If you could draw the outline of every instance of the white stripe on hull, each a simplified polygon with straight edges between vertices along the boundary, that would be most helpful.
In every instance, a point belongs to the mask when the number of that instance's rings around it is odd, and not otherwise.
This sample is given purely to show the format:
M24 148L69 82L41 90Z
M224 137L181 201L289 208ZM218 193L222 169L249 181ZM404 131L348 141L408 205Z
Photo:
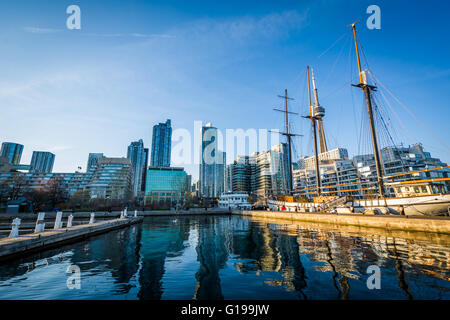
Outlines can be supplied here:
M415 197L379 199L356 200L348 202L344 205L336 207L336 211L339 213L346 213L350 212L349 207L353 204L355 212L363 212L367 209L378 209L383 212L388 208L390 212L399 213L397 210L400 205L404 206L405 215L440 215L447 214L450 206L450 194L444 194L440 195L435 195ZM288 211L301 211L305 210L309 212L320 211L321 205L320 203L306 203L286 202L269 200L269 207L272 209L277 210L284 205Z

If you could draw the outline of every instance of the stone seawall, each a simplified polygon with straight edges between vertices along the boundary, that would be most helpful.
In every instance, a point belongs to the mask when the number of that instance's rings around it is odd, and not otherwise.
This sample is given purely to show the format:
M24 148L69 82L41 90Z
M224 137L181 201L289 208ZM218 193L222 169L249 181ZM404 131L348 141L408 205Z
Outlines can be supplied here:
M307 213L276 212L272 211L234 211L233 214L254 217L259 217L277 219L291 220L318 223L323 223L364 227L375 228L382 228L390 230L398 230L443 233L441 234L450 234L450 217L433 217L389 216L380 215L374 216L367 216L355 214L335 214L315 213L311 214Z

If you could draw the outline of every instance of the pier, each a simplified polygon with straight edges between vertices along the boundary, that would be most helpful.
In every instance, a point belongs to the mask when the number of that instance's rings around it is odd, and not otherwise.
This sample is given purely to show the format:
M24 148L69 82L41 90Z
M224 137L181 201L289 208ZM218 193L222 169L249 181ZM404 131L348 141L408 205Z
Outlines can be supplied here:
M139 223L143 221L142 217L132 217L128 218L101 221L91 224L86 224L75 226L68 228L53 229L41 232L22 235L16 237L0 239L0 260L4 260L28 253L44 250L72 242L88 238L92 236Z
M383 215L372 215L370 216L358 214L346 214L310 213L279 212L273 211L235 211L232 213L244 216L266 218L300 221L315 223L322 223L373 228L381 228L389 230L408 231L429 232L446 234L450 234L450 217L403 216Z

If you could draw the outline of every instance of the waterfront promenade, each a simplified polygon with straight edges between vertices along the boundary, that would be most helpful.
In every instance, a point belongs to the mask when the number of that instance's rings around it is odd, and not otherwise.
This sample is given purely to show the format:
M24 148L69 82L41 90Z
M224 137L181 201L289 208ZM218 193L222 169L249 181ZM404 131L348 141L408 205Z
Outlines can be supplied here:
M86 224L75 226L68 228L53 229L36 233L19 235L18 237L0 239L0 260L9 258L27 253L39 251L87 238L91 236L117 229L126 227L137 223L141 223L143 219L142 217L131 217L119 219L106 220L91 224Z
M164 216L184 216L207 215L239 215L253 217L257 217L298 221L354 226L373 228L380 228L390 230L396 230L430 232L450 234L450 217L438 216L440 217L384 215L342 214L318 213L302 213L282 211L247 211L222 209L218 208L209 209L197 208L199 209L181 210L167 210L137 211L137 216L141 217ZM0 238L7 236L11 228L11 221L17 217L22 220L21 229L25 234L29 230L34 229L36 215L29 213L21 213L19 214L0 214ZM74 217L73 225L86 224L89 220L90 212L78 212L72 213ZM120 217L120 211L114 212L95 212L95 219L102 220L115 219ZM45 215L46 228L53 228L56 212L51 212ZM70 213L64 211L63 217L64 221ZM134 215L134 211L130 211L129 215Z
M265 211L236 211L232 213L250 217L267 218L318 223L322 223L373 228L380 228L389 230L410 231L429 232L446 234L450 234L450 217L437 217L415 216L383 215L342 214L316 213L304 213Z
M266 218L272 220L282 220L296 225L303 224L329 225L336 229L354 227L376 230L383 229L390 232L403 232L410 233L435 234L450 235L450 217L436 217L385 215L340 214L318 213L303 213L264 211L245 211L235 210L231 211L217 208L208 210L200 209L181 211L168 210L154 211L137 211L137 217L132 217L134 213L130 212L130 218L120 218L120 212L95 212L97 222L92 224L87 223L91 213L87 212L72 213L74 217L74 227L68 228L52 229L56 213L48 213L45 218L46 228L44 232L33 233L36 218L36 214L0 214L0 260L30 252L38 251L80 240L98 234L142 222L145 217L212 216L234 215L252 218ZM23 220L18 237L8 238L11 227L11 220L17 217ZM70 214L64 212L64 218Z

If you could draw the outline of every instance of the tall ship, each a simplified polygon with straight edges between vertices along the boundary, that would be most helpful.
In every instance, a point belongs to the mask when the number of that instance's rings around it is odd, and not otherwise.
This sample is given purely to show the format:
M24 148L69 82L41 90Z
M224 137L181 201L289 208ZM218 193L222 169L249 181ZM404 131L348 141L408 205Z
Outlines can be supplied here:
M304 117L311 121L314 151L314 157L310 157L310 166L314 172L314 186L308 186L298 189L292 188L292 169L289 170L288 195L280 196L275 199L270 199L266 202L271 210L284 210L294 212L318 212L384 214L415 215L433 216L438 215L450 215L450 194L447 187L450 179L448 174L450 166L435 165L419 170L408 170L395 174L387 174L384 166L379 144L379 131L376 126L376 117L374 109L374 93L378 88L368 80L370 71L362 70L358 40L355 21L351 26L355 45L359 84L351 84L360 89L363 94L369 125L367 129L370 134L370 143L373 154L373 161L375 166L376 180L356 174L354 181L342 183L322 185L321 161L328 153L323 126L324 108L320 106L316 84L313 70L307 67L307 71L309 115ZM291 154L291 145L287 114L288 110L286 104L286 131L289 144L289 162L292 167ZM438 170L446 172L443 176L435 177L430 173ZM310 73L312 73L312 80L314 103L312 101ZM416 178L425 172L426 178ZM345 191L341 188L346 186Z

